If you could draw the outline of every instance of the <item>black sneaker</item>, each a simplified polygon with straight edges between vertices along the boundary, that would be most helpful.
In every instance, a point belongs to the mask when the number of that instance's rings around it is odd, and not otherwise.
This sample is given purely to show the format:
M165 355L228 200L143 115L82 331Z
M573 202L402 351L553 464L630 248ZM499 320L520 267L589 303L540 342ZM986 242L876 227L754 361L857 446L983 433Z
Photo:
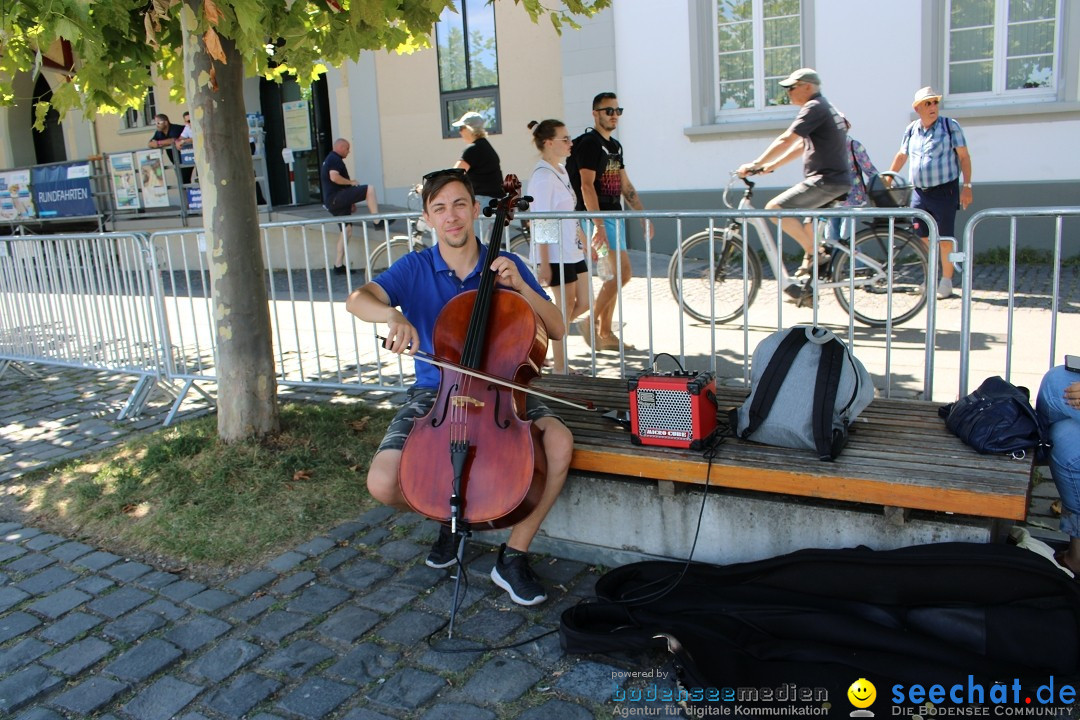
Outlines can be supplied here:
M333 275L342 275L346 274L347 270L346 266L342 265L338 266L333 266Z
M426 565L431 568L442 569L454 565L456 561L456 543L449 526L440 524L438 537L433 544L430 552L426 560Z
M491 572L491 577L494 583L508 592L512 601L519 605L530 606L540 604L546 600L544 589L533 572L528 562L527 555L518 551L510 550L508 555L507 545L501 544L498 555Z

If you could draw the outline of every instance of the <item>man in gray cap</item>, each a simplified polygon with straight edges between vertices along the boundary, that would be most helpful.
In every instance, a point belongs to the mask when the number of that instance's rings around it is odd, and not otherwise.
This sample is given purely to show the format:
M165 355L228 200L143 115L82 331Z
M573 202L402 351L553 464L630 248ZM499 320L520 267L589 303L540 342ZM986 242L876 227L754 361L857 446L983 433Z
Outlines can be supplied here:
M789 128L779 135L757 159L740 167L737 172L741 177L759 172L769 173L794 158L801 147L804 163L804 180L766 203L766 209L819 208L847 195L852 187L846 145L846 125L843 117L820 93L821 77L812 68L800 68L779 83L787 91L791 104L802 107ZM781 221L782 230L799 243L805 254L797 275L811 275L813 259L813 233L800 219L788 217ZM785 293L794 298L802 297L801 289L792 285L785 288ZM818 253L819 264L829 258L823 253Z
M915 93L912 106L918 118L909 124L905 131L900 148L890 168L891 172L897 172L904 166L910 155L909 179L914 189L912 207L925 210L936 220L941 237L955 237L955 218L958 206L966 209L972 201L972 171L970 154L963 131L957 121L939 115L941 95L930 87L923 87ZM943 243L940 247L942 275L937 288L937 299L952 297L954 266L948 258L949 245ZM915 231L921 238L928 238L928 230L923 222L915 221ZM959 181L961 173L963 177L962 188Z

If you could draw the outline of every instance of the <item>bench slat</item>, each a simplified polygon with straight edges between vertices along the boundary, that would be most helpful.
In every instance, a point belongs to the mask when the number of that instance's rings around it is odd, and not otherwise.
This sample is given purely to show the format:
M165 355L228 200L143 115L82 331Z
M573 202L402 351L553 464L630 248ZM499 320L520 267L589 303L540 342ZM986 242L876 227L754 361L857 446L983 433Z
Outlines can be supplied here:
M1020 520L1027 515L1031 463L998 456L979 455L946 430L937 413L938 404L914 400L875 399L855 424L847 447L836 462L820 462L812 452L771 447L728 438L714 460L709 484L720 487L925 510ZM547 391L594 403L602 412L589 412L552 405L575 435L574 470L698 484L704 484L708 465L701 451L631 445L628 432L601 414L606 409L629 409L627 382L619 379L556 376L545 376L536 384ZM718 387L716 400L720 408L740 406L750 392L744 388Z

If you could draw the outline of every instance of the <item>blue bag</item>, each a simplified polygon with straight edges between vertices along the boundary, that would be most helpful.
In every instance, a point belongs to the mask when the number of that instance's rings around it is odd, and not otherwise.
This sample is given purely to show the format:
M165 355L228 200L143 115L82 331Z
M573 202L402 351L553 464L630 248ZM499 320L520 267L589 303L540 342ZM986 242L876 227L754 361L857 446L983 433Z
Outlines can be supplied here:
M1032 448L1040 453L1050 446L1047 433L1030 403L1028 388L1016 387L999 376L993 376L984 381L975 391L955 402L939 408L938 413L950 431L978 452L983 454L1006 453L1022 460Z

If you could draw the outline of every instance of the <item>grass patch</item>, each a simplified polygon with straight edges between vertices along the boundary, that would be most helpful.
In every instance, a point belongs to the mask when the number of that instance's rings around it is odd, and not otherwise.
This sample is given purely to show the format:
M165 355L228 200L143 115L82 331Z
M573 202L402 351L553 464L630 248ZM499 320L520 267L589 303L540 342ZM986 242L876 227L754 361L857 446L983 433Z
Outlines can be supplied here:
M1022 248L1017 248L1016 256L1018 265L1053 265L1053 251L1048 249ZM981 265L1009 265L1009 247L996 247L975 254L976 264ZM1062 258L1062 267L1075 267L1080 266L1080 255Z
M182 565L197 564L219 567L251 564L271 553L277 553L374 506L364 481L369 463L394 412L358 404L286 404L281 409L281 433L263 440L227 445L217 442L216 417L208 416L143 436L92 457L23 477L17 494L22 507L49 525L95 540L107 548L165 556Z

